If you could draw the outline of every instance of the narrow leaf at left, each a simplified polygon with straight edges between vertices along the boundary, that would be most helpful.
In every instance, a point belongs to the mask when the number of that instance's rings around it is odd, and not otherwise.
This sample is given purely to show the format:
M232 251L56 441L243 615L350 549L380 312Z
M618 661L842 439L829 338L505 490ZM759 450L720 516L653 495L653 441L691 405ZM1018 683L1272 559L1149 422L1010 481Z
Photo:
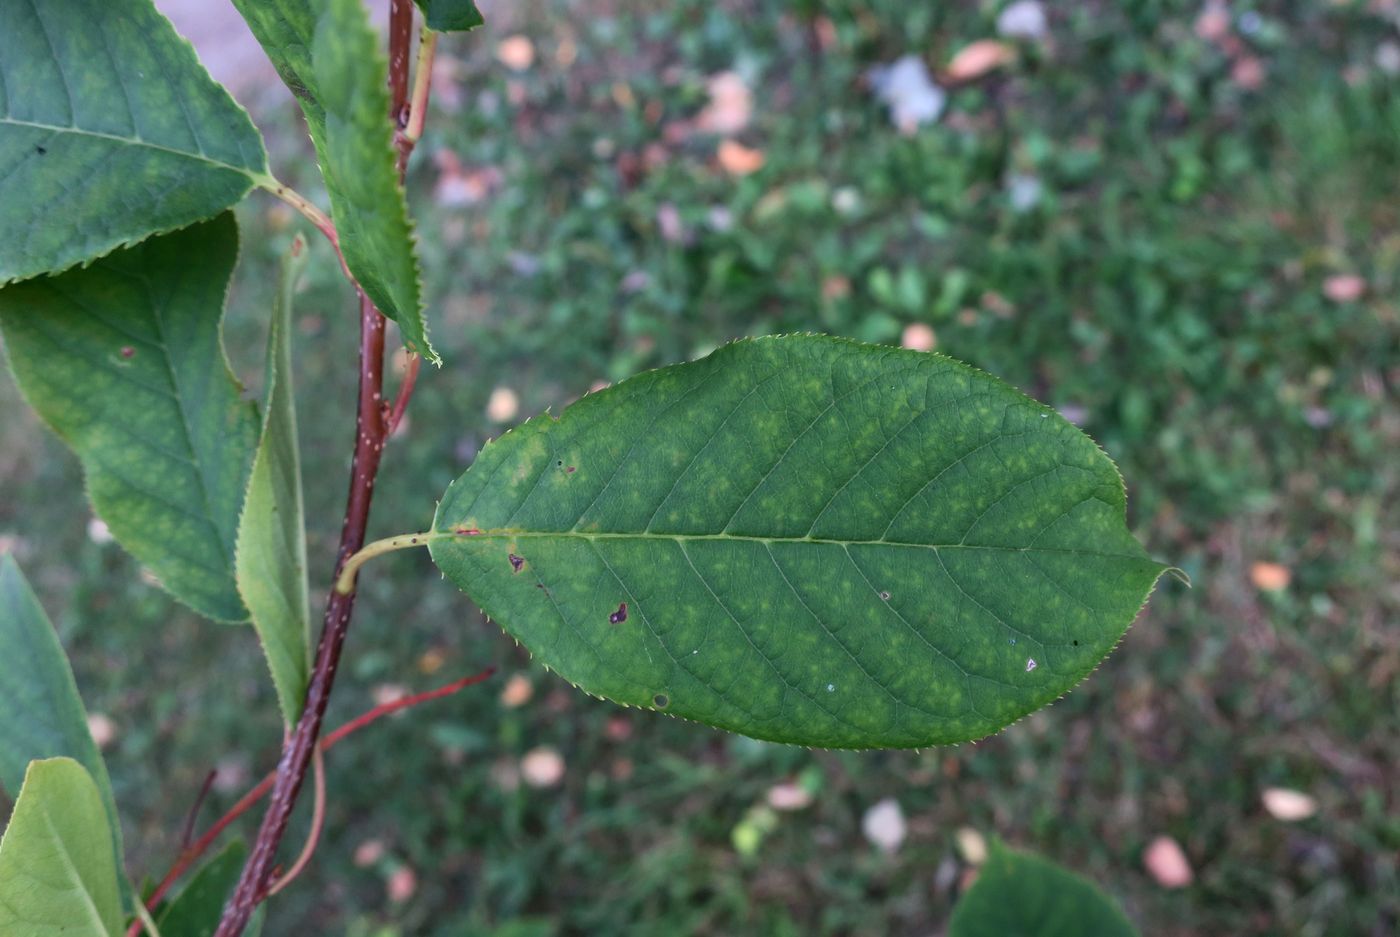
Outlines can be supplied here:
M231 212L215 219L154 238L63 274L30 280L0 290L0 326L11 366L21 391L40 416L79 455L94 508L119 542L152 572L171 593L201 614L219 621L244 621L249 616L234 582L234 541L258 432L255 405L240 399L242 389L225 358L220 328L227 287L238 253L238 231Z
M84 707L70 666L54 630L17 563L8 555L0 557L0 649L6 662L0 669L0 787L12 796L19 791L28 765L35 760L65 756L82 764L92 778L98 790L113 843L114 863L121 855L120 827L107 770L90 732Z
M303 499L291 365L291 306L296 281L305 264L306 243L298 237L284 263L270 327L266 371L266 404L261 436L253 465L238 534L235 562L238 588L250 612L271 671L280 706L287 724L294 724L300 714L310 669L309 609Z
M0 935L23 937L114 937L120 933L122 917L118 878L102 798L91 777L78 762L68 758L54 758L30 763L9 823L0 842Z

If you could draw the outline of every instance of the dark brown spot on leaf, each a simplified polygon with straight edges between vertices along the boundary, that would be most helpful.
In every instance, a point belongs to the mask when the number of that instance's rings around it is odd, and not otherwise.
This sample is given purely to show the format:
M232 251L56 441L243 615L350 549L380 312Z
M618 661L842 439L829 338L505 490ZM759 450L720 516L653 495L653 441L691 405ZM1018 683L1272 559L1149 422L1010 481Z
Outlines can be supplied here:
M626 621L628 616L627 606L627 602L621 602L617 611L613 613L608 617L611 624L618 624Z
M479 535L483 532L477 528L459 527L455 529L454 533L458 535L471 536Z
M134 347L130 346L123 346L120 350L121 357L125 359L129 359L133 357L135 353Z
M513 568L514 572L518 573L523 568L524 562L523 558L513 553L509 553L508 558L510 563Z
M566 466L566 473L569 474L576 472L576 466Z

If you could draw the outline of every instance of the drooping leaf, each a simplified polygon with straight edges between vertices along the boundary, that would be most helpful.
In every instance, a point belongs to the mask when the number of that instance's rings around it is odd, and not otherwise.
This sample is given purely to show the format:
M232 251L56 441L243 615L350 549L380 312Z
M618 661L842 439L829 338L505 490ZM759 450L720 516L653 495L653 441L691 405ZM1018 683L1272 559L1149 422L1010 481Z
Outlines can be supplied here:
M212 216L240 200L267 170L262 140L243 109L207 74L190 46L148 0L7 0L0 9L0 182L0 284L67 268L156 233L172 230Z
M291 366L291 310L295 285L305 264L305 243L298 237L284 262L269 332L266 372L266 401L262 431L249 480L236 547L236 580L268 661L285 722L292 725L299 717L310 670L309 603L302 484Z
M121 933L121 907L117 868L102 798L91 777L77 761L63 757L34 761L29 766L9 823L0 842L0 934L27 937L114 937Z
M1038 856L1012 850L994 841L988 858L979 871L975 883L956 905L949 927L949 937L1136 937L1136 931L1113 900L1089 881Z
M239 247L233 214L227 214L111 254L86 268L24 282L0 290L0 321L11 366L23 394L45 421L80 456L92 505L116 538L177 597L202 614L220 621L243 621L248 617L234 580L234 539L259 428L255 406L244 401L223 351L220 328L226 290Z
M114 862L121 861L121 831L108 772L88 727L86 714L70 665L49 620L15 560L7 554L0 558L0 645L5 663L0 669L0 787L12 794L19 792L27 766L33 761L64 755L81 763L97 786L111 834Z
M237 7L302 107L328 190L345 262L366 294L384 314L398 321L407 347L434 361L438 360L428 341L422 314L419 273L403 189L398 183L391 125L388 118L387 63L362 0L234 0Z
M465 31L483 25L484 20L473 0L414 0L424 15L427 27L438 32Z
M1107 455L1066 420L1000 381L945 357L807 335L736 342L701 360L644 374L573 404L558 418L538 417L489 445L442 497L429 540L440 569L544 663L592 694L671 713L764 739L827 747L909 747L977 739L1056 699L1084 678L1121 638L1165 567L1149 558L1126 527L1124 485Z
M224 904L237 882L243 866L247 850L241 840L233 840L205 865L198 872L171 902L165 906L156 921L161 937L212 937L218 925Z

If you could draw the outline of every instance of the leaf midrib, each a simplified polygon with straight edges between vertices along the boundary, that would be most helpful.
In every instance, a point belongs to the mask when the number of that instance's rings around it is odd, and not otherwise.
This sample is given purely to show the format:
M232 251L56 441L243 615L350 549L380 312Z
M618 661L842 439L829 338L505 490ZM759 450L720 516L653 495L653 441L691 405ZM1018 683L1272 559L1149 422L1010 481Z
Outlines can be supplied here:
M266 173L252 171L245 167L235 165L211 157L204 153L177 149L134 137L128 137L72 126L64 126L17 119L6 116L0 118L0 124L42 130L58 134L69 134L92 137L122 144L128 146L150 149L235 172L244 176L254 183L259 183Z
M960 549L1010 553L1038 553L1088 556L1098 558L1118 558L1153 563L1149 557L1123 553L1029 546L1019 547L957 543L936 544L885 540L849 540L807 537L769 537L729 534L691 534L567 531L534 531L519 529L499 528L468 534L447 530L437 530L421 536L426 540L450 540L477 541L487 539L549 539L618 540L652 540L677 542L700 541L727 541L738 542L829 545L845 547L858 546L880 546L940 550Z

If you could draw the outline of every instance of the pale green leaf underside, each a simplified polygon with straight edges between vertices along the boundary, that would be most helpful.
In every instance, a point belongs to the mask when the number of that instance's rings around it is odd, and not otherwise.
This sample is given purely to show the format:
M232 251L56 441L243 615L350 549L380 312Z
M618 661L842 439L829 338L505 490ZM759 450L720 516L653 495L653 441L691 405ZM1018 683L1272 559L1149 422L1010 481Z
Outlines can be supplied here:
M3 651L4 666L0 668L0 787L13 797L20 789L29 762L58 756L71 757L83 765L98 787L113 845L114 863L121 855L120 825L106 767L89 731L86 714L70 666L51 623L14 559L7 555L0 558L0 647Z
M234 581L234 540L259 426L254 404L240 400L241 389L224 356L220 330L226 290L238 253L238 232L232 214L227 214L111 254L86 268L23 282L0 290L0 321L11 366L25 399L81 459L92 504L117 539L177 597L202 614L219 621L244 621L248 616Z
M1088 880L1039 857L1006 848L995 842L988 859L980 869L977 880L956 906L949 927L949 937L1136 937L1136 930L1113 901Z
M366 294L384 314L398 321L406 346L432 360L438 360L428 341L421 306L419 270L403 190L398 181L388 113L387 64L362 0L234 0L237 7L302 108L332 203L332 212L346 264Z
M760 738L825 747L908 747L977 739L1054 700L1085 677L1121 638L1164 567L1148 557L1126 528L1124 487L1110 459L1070 423L998 380L948 358L813 336L795 336L736 342L699 361L641 375L575 403L557 419L538 417L486 447L470 470L449 487L437 511L430 550L444 572L547 665L592 694L668 712Z
M27 937L114 937L121 932L121 908L116 867L102 799L94 782L79 763L66 757L31 762L0 846L0 934Z
M262 140L245 112L204 70L191 47L148 0L8 0L0 5L0 233L0 284L70 267L155 233L171 230L214 215L241 199L267 167Z
M266 400L262 430L250 477L236 544L236 576L238 586L264 650L285 721L293 725L300 714L310 670L309 606L302 484L292 377L291 340L291 312L295 283L305 265L305 244L299 238L284 262L270 326L266 371Z

